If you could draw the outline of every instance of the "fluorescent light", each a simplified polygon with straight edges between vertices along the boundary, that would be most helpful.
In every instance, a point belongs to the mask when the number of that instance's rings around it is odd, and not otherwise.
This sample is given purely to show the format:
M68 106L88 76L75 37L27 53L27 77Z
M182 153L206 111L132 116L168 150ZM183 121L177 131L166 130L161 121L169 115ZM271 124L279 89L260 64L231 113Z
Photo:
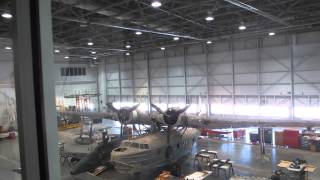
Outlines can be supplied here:
M94 60L98 59L96 58L98 57L93 57Z
M204 19L207 21L213 21L214 19L214 17L212 16L208 16Z
M212 44L212 41L208 41L205 43L209 44Z
M269 36L273 36L277 33L273 32L269 32L268 36L269 34Z
M80 27L87 27L89 25L85 24L80 24Z
M131 53L127 52L126 55L129 56L130 54Z
M165 50L166 48L165 47L161 47L161 50Z
M95 44L93 42L89 42L88 41L87 45L91 46Z
M138 31L134 33L137 35L142 35L142 32Z
M11 19L12 17L13 16L9 13L4 13L0 16L4 17L2 18Z
M156 0L157 1L153 1L151 4L152 7L157 8L163 5L162 4L161 2Z
M63 58L68 59L69 59L69 56L66 56Z
M239 30L245 30L246 28L246 26L244 25L240 25L239 28Z
M54 52L56 53L60 53L60 50L59 49L55 49Z
M91 54L96 54L96 52L95 51L91 51Z
M8 46L4 48L7 50L11 50L12 48Z
M177 37L174 37L173 40L175 41L177 41L181 38Z
M131 44L130 46L129 44L125 46L127 49L131 48Z

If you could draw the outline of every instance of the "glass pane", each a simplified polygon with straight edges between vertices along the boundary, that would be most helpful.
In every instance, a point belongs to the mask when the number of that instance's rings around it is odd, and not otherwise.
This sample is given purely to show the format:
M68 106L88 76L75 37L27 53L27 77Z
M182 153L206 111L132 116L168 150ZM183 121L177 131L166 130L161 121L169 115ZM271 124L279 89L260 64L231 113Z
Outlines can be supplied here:
M19 180L21 179L19 171L20 171L20 160L18 136L17 129L16 106L15 87L14 83L14 79L13 52L13 48L12 37L8 36L11 32L10 27L13 22L13 14L10 9L11 1L8 1L5 3L0 2L0 45L0 176L2 179Z

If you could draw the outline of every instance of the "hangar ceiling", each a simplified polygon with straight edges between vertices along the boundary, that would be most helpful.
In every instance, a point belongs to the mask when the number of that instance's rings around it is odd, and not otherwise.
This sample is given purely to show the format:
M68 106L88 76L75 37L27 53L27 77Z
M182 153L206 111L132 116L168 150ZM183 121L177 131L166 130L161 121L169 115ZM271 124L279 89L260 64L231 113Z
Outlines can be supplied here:
M92 58L95 56L107 56L113 54L123 54L128 51L136 51L170 46L179 44L205 42L209 40L214 41L225 38L234 37L244 37L260 35L267 35L268 32L282 33L287 32L299 32L319 30L320 26L320 2L316 0L239 0L161 0L162 6L158 8L151 7L151 0L52 0L53 28L53 35L55 47L61 49L61 53L69 54L83 58ZM9 25L11 21L0 17L0 33L1 37L8 37ZM10 1L2 1L0 9L3 12L8 10ZM246 26L246 31L240 31L238 27L242 24ZM215 19L207 22L205 18L210 15ZM180 37L179 41L172 40L174 36ZM88 42L93 42L93 46L88 46ZM137 31L142 32L141 36L136 34ZM129 43L132 48L125 48ZM97 54L93 54L89 51L99 52Z

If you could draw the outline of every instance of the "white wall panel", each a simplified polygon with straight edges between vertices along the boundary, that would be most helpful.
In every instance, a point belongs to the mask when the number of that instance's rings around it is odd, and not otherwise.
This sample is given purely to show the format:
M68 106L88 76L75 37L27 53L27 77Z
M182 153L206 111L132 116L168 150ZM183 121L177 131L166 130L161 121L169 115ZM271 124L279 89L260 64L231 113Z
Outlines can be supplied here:
M136 87L147 87L147 79L135 79L135 81L134 82Z
M122 88L122 95L133 95L133 88Z
M106 78L109 80L118 80L119 78L119 73L117 72L109 72L111 73L106 73Z
M150 69L150 73L152 78L162 77L166 77L167 75L167 68L159 67L160 68L156 68Z
M229 52L222 52L218 53L208 54L208 61L209 63L222 62L231 62L232 60L232 54Z
M206 85L206 77L187 77L187 85L195 85L197 86L200 85L198 86L202 85Z
M179 78L181 77L173 77L175 78L172 77L168 78L169 87L170 86L184 86L185 82L183 81L185 81L183 77Z
M233 53L234 57L234 60L235 62L240 61L256 61L258 56L258 50L256 49L251 49L249 50L234 51Z
M151 81L151 85L154 86L166 86L167 84L167 79L165 78L153 78Z
M187 75L192 76L198 76L205 75L206 73L206 65L188 65L186 69L187 71Z
M253 73L258 71L258 62L256 61L250 61L248 62L239 62L234 64L234 67L235 73Z
M121 80L121 87L133 87L133 80Z
M215 76L210 76L209 79L209 84L213 85L226 84L230 84L231 86L232 82L232 75L213 75Z
M235 75L235 83L238 84L257 84L258 80L257 74L237 74L239 75Z
M274 73L261 73L260 76L260 80L261 84L267 83L268 84L286 83L290 83L291 81L290 73L285 72L281 72L277 73L273 72Z
M169 95L184 95L185 94L185 90L184 87L170 87L169 90Z
M208 67L209 74L220 74L231 73L232 71L232 64L230 63L225 63L223 64L210 64Z
M261 89L262 93L260 94L265 95L290 95L291 90L291 86L289 85L261 85Z
M187 90L188 95L203 95L207 94L207 92L206 87L202 86L197 86L199 87L188 87Z
M205 64L206 62L206 58L205 54L202 54L198 55L190 55L186 57L186 62L189 66L189 64L192 65L198 65Z
M152 95L165 95L163 96L167 95L167 93L166 88L152 88L151 91L152 91Z
M212 95L231 95L230 91L231 93L232 91L232 86L210 86L210 89L209 94Z
M237 85L236 87L235 85L235 94L238 95L257 95L258 93L257 86L241 86Z
M270 36L263 38L262 45L264 47L269 47L280 46L284 46L288 43L287 41L287 37L284 35L279 35L275 36Z
M110 95L119 95L120 89L118 88L114 88L112 89L107 89L107 94Z
M111 81L107 81L107 87L111 87L111 88L115 87L119 87L119 81L117 80L113 80Z
M177 67L179 66L175 66L173 67L169 67L168 72L169 76L184 76L184 67L183 66L181 67L182 66Z

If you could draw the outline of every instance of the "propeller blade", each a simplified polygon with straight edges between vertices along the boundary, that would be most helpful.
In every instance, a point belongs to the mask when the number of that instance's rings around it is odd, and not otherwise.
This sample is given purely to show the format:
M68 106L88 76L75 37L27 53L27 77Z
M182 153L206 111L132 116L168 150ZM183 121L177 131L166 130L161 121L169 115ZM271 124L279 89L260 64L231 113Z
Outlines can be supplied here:
M181 109L176 112L180 114L186 111L190 106L191 105L188 105L186 106L182 109Z
M114 107L112 103L107 103L107 107L110 109L112 109L110 110L114 112L117 113L120 111Z
M128 109L128 111L132 112L137 109L140 104L138 104Z
M151 107L154 107L152 108L157 109L155 110L164 115L166 115L166 113L164 112L158 107L152 103L151 102Z

